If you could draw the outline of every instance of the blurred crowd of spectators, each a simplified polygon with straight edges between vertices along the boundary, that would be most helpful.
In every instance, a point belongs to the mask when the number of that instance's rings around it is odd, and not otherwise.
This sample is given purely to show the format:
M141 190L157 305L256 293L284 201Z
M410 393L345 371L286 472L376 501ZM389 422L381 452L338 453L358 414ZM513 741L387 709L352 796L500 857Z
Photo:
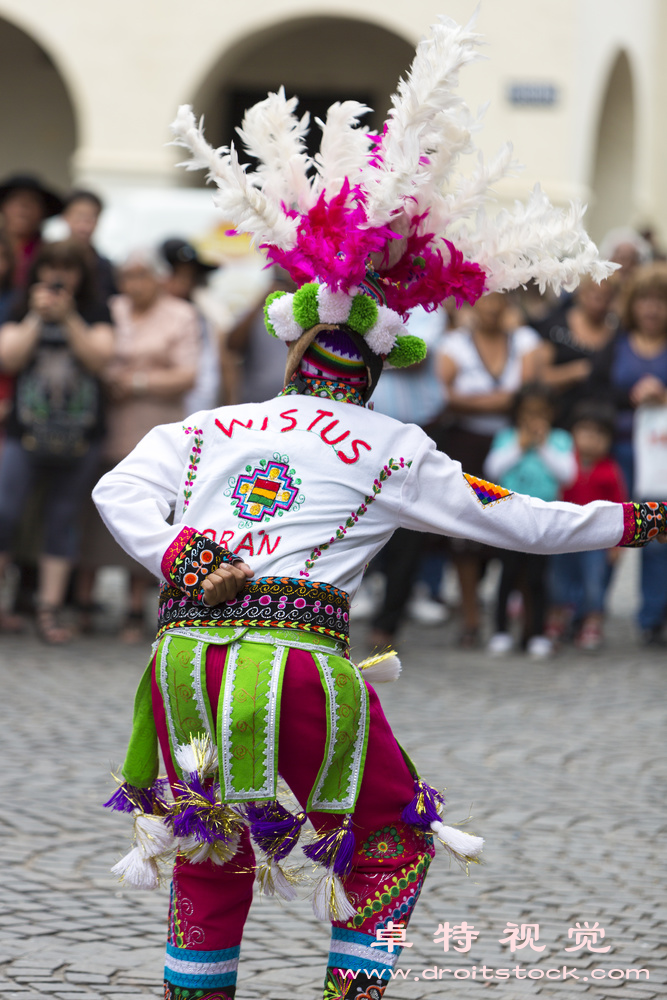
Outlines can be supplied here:
M285 347L265 334L261 301L251 301L239 319L224 328L204 289L217 265L203 260L190 242L175 235L157 247L137 248L115 267L95 250L93 238L103 205L95 193L79 190L62 199L31 175L16 175L0 185L0 577L15 565L12 602L7 591L0 615L0 631L22 630L28 610L45 642L67 642L75 629L61 609L76 606L79 630L93 628L96 573L102 566L123 565L129 582L123 638L140 639L150 577L114 545L88 499L95 479L129 452L150 428L220 404L259 401L281 390ZM610 234L601 250L621 266L602 286L585 279L573 295L543 296L534 287L514 295L486 294L473 308L414 311L409 324L430 345L422 366L384 374L373 399L376 408L401 420L418 423L467 473L546 500L645 499L635 478L636 416L647 408L667 408L667 266L651 235L621 229ZM459 589L459 644L466 648L483 643L478 588L489 564L499 559L501 567L488 650L501 656L519 644L535 657L549 656L564 641L592 651L602 644L606 596L620 550L552 557L503 552L468 541L417 536L400 529L371 568L370 581L383 579L382 587L366 586L357 604L358 617L368 610L376 644L391 642L406 612L426 623L446 620L442 568L451 561ZM644 644L662 645L667 605L667 546L642 549L638 623ZM43 242L41 232L45 219L60 214L70 231L67 241ZM290 286L288 277L275 271L273 288Z

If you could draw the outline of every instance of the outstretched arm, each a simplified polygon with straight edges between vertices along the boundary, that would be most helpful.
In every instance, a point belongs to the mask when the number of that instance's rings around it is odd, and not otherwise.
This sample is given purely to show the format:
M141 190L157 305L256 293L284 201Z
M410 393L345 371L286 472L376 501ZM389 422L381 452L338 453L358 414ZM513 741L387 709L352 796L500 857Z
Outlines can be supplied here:
M427 439L421 446L403 486L399 519L402 526L415 530L435 532L456 537L473 539L490 545L512 550L547 554L646 544L652 537L665 538L667 523L664 504L616 504L605 501L597 501L583 506L557 501L551 503L511 491L464 473L461 465L435 449L434 443Z

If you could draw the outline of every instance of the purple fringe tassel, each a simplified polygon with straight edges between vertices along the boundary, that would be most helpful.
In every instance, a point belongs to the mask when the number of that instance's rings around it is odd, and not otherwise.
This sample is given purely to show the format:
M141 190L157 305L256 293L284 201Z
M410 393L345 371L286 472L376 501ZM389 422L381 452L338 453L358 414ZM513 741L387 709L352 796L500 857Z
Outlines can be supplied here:
M104 803L104 807L131 814L135 809L139 809L146 814L153 814L157 802L165 809L166 805L163 800L167 778L158 778L150 788L142 788L123 782L117 789L108 801Z
M311 860L333 870L336 875L343 877L349 872L356 845L355 836L351 828L351 817L347 814L341 827L317 839L312 843L303 848L304 853Z
M221 806L217 799L218 784L214 782L203 783L197 772L193 772L188 775L188 782L175 786L182 794L193 793L209 804L194 804L188 805L174 815L173 822L174 836L179 837L195 836L198 841L209 843L220 841L227 843L231 840L231 834L219 832L216 828L217 824L210 814L212 809Z
M417 778L415 782L415 795L413 799L402 811L401 818L403 822L426 831L430 829L431 823L440 820L440 812L438 806L444 805L445 801L443 796L438 791Z
M301 829L307 818L304 812L294 815L287 810L279 803L275 801L265 804L249 803L244 811L250 824L250 833L257 846L272 859L278 862L284 859L295 846L299 838Z

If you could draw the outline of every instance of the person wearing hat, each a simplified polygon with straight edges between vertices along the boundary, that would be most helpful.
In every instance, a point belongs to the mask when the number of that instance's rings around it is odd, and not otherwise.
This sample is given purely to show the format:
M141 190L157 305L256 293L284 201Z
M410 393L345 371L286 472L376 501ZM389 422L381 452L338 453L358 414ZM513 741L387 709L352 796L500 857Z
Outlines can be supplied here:
M223 359L221 349L221 335L210 317L206 315L198 301L197 290L206 285L210 275L218 269L216 265L209 264L202 260L194 246L183 238L169 238L160 245L160 252L170 270L164 281L164 288L168 294L192 304L197 312L200 343L199 363L195 385L187 394L184 401L185 412L189 413L215 406L219 401L221 366Z
M431 310L450 294L461 303L534 276L570 286L587 270L602 278L609 272L581 227L579 214L560 214L536 192L529 208L493 221L498 239L459 226L455 244L447 238L447 219L467 218L485 186L479 179L458 200L441 195L443 174L471 141L469 112L452 91L456 71L475 56L477 36L443 18L422 45L380 138L357 124L366 107L349 100L329 108L320 152L313 163L305 151L306 124L282 89L247 111L241 131L243 143L261 163L254 175L238 169L235 149L212 150L189 109L181 109L174 126L178 141L191 150L193 167L207 167L218 185L217 204L238 231L252 232L271 262L284 266L299 287L272 292L264 305L267 330L288 346L284 387L273 399L194 413L184 421L154 428L96 487L93 498L113 534L132 555L162 580L157 643L137 693L132 736L112 806L135 814L135 847L114 869L126 882L150 888L158 884L161 862L175 855L164 982L166 1000L234 997L241 939L256 876L262 891L293 899L295 872L283 865L309 818L316 830L303 850L315 867L314 912L333 927L323 997L381 1000L406 938L406 929L434 854L433 837L465 865L478 859L483 840L442 824L443 797L424 782L394 737L370 681L397 677L394 657L354 666L349 653L349 607L369 560L399 526L543 553L641 543L665 533L665 505L548 504L467 475L418 428L374 411L367 405L384 366L405 367L424 358L425 344L404 331L404 315L419 302ZM300 803L293 814L277 798L279 773ZM174 797L157 776L159 743Z
M41 245L41 226L46 219L59 214L63 207L63 202L59 195L47 187L36 177L30 174L15 174L0 182L0 211L3 227L12 244L15 261L13 283L16 288L26 288L30 267Z

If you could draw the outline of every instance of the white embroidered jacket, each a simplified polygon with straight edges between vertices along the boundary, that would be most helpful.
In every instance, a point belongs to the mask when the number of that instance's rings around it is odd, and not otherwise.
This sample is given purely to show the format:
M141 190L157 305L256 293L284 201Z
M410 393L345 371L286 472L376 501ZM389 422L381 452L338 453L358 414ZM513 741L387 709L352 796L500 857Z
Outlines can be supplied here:
M230 406L193 414L182 424L162 425L150 431L129 456L100 480L92 496L111 532L126 551L160 578L162 557L186 525L205 534L244 559L255 571L255 576L289 577L332 584L354 596L366 565L398 526L476 540L495 546L529 552L552 553L614 547L624 534L623 506L600 500L582 507L563 502L550 503L507 491L464 474L463 468L438 450L421 429L355 405L311 396L289 395L258 403ZM166 521L173 510L173 525Z

